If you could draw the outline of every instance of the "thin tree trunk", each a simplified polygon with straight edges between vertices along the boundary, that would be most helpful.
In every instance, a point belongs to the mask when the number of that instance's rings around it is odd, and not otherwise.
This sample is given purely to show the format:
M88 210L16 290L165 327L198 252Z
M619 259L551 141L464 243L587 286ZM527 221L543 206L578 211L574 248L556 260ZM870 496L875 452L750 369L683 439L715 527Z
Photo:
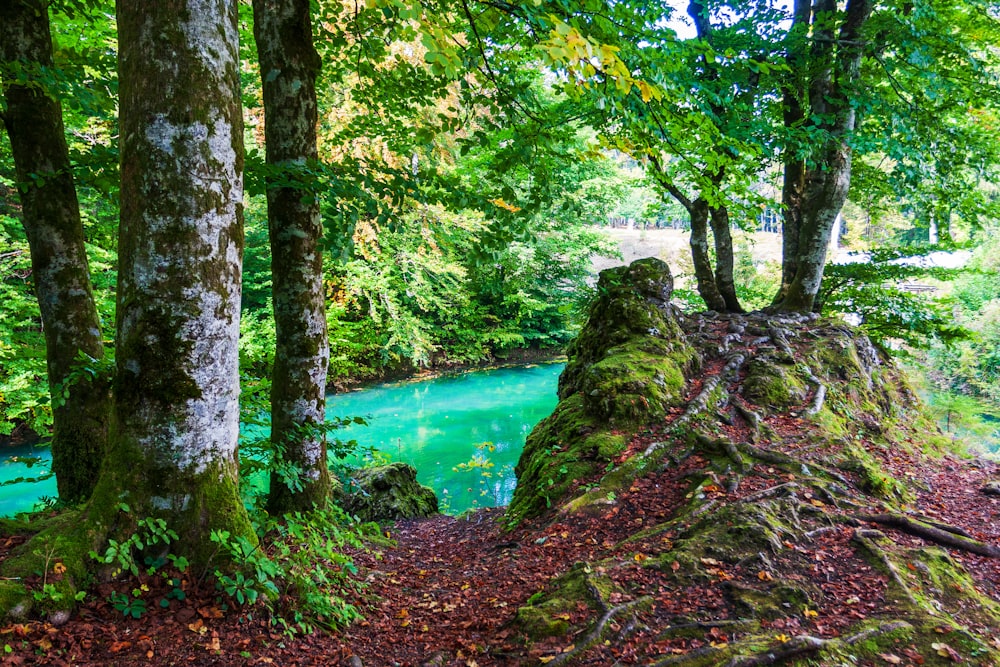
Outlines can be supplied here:
M698 291L709 309L725 313L727 309L727 303L719 291L712 265L708 242L709 208L707 201L702 197L698 197L689 209L691 228L690 245L694 270Z
M172 549L204 567L218 550L209 538L212 530L227 531L232 536L256 540L239 494L237 449L239 417L238 345L243 237L243 155L236 0L182 0L167 3L118 1L121 144L121 222L117 320L115 408L107 461L90 507L90 525L100 533L129 531L120 519L120 503L128 504L132 517L161 516L181 539Z
M313 46L309 0L253 0L254 28L263 83L267 164L272 171L267 193L269 230L272 259L273 302L277 339L271 392L272 440L283 461L300 471L295 484L281 468L271 472L268 508L274 513L309 509L326 501L330 491L325 435L321 428L325 420L325 391L329 357L323 284L320 211L305 169L308 162L317 160L317 105L315 84L321 61Z
M53 407L52 464L60 498L72 502L85 501L93 489L105 450L111 406L109 379L102 377L73 380L72 375L82 353L98 361L104 357L101 328L92 290L84 236L59 102L47 95L41 82L17 79L3 66L3 92L7 105L2 117L11 142L20 199L23 207L22 223L30 246L33 279L45 337L48 380ZM0 3L0 60L4 64L19 62L30 79L39 67L52 67L52 47L47 4L36 0L14 0Z
M731 313L740 313L745 312L739 302L736 291L734 275L734 254L728 210L724 205L710 209L710 222L713 234L716 253L715 284L726 305L726 310Z

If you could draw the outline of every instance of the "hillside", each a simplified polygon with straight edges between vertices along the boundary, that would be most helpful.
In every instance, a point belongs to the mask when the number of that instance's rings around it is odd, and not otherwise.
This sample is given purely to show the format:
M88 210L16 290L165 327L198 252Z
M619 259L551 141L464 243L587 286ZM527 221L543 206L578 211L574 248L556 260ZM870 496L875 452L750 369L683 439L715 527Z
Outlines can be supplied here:
M662 261L647 260L603 272L589 322L569 351L556 410L533 431L517 469L519 486L509 509L404 522L384 528L393 544L375 544L353 555L364 590L356 600L366 619L335 635L287 639L251 608L225 609L210 592L194 589L180 604L126 619L98 594L63 626L27 621L6 629L10 664L97 664L466 665L871 665L1000 664L1000 499L989 493L1000 472L995 464L952 454L890 358L846 325L810 317L681 315L669 305L673 280Z

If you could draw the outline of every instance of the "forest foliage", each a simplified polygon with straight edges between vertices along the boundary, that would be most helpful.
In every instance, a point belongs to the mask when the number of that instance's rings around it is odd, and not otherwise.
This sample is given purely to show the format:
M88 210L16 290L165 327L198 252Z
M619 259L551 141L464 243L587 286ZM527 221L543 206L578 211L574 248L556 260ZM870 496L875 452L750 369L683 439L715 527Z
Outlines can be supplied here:
M317 4L316 43L322 60L318 162L285 177L321 198L326 232L325 273L334 383L374 377L427 365L478 363L519 347L558 349L570 339L588 293L589 256L614 251L595 229L617 213L641 221L677 219L683 209L671 195L690 189L714 208L731 209L733 226L754 229L761 209L781 210L775 163L761 170L762 157L784 145L806 147L823 139L820 129L781 128L776 95L797 75L792 61L782 61L783 13L769 3L750 3L739 11L709 2L685 7L700 39L676 40L673 30L684 18L680 6L602 7L576 12L546 6L504 11L485 7L433 15L417 3L374 3L358 12L327 2ZM995 75L988 46L996 33L995 18L977 3L908 9L887 2L872 8L879 49L862 62L860 74L871 85L851 93L861 121L850 143L856 154L849 206L858 208L849 223L868 222L860 245L902 255L927 251L923 230L975 244L987 237L998 196L987 184L996 172L996 95L974 84ZM8 78L31 76L62 104L99 311L105 326L114 321L117 214L116 34L112 9L100 3L58 3L52 7L55 67L36 73L26 64L8 65ZM932 358L960 376L953 388L993 398L991 356L968 352L990 342L989 266L962 277L957 294L935 304L896 287L924 271L876 261L868 265L830 268L817 304L829 312L858 313L875 338L916 343L941 341ZM51 421L40 328L9 146L0 142L1 327L0 432L19 426L43 433ZM240 7L243 96L247 141L246 236L242 350L244 371L262 378L272 361L269 258L265 216L262 101L250 6ZM767 271L737 257L738 290L757 307L766 305ZM646 182L622 168L625 157L629 153L649 168ZM106 373L112 362L80 359L81 374ZM941 26L952 23L970 28L964 42ZM957 347L949 344L969 331L977 335ZM672 13L676 23L664 28L657 20Z

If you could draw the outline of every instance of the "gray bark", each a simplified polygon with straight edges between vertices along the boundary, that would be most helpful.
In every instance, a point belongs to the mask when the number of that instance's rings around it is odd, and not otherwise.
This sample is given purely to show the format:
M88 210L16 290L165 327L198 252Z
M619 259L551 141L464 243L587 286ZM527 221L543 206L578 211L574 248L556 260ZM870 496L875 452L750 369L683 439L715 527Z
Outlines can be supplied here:
M286 475L271 473L268 508L275 513L307 509L325 503L331 491L325 437L321 427L325 420L325 391L329 356L323 283L320 210L305 167L317 159L317 105L315 84L321 61L313 46L309 0L253 0L254 28L262 76L265 117L266 160L271 173L267 191L269 230L272 261L273 302L277 339L271 392L272 441L285 462L300 470L299 485L289 484Z
M60 103L47 95L40 82L14 79L4 66L0 66L6 107L3 119L11 144L20 199L23 207L22 223L30 246L33 282L39 303L45 340L48 381L53 400L52 469L55 474L60 498L70 502L84 501L92 491L104 455L110 411L110 395L108 378L73 380L73 372L81 352L98 361L104 355L100 322L93 295L80 213L65 136ZM34 0L0 2L0 64L21 62L29 77L39 67L52 67L52 44L46 3Z
M116 350L117 372L113 429L107 460L91 506L91 521L107 532L120 521L115 506L124 501L137 516L160 516L180 535L181 543L172 547L195 563L206 564L216 550L208 537L213 528L255 539L238 492L237 448L239 411L238 345L243 237L242 130L236 0L183 0L151 3L118 1L121 144L121 221Z
M736 290L734 274L734 254L729 213L725 205L710 209L710 220L716 253L715 284L726 306L726 310L731 313L741 313L745 312L739 302Z
M786 312L805 312L813 310L822 279L833 224L846 199L851 177L851 149L847 142L856 125L855 111L851 103L852 88L857 85L864 46L862 30L871 13L872 0L849 0L838 33L830 20L838 8L835 0L819 0L814 7L814 33L807 66L809 73L808 99L809 117L818 119L814 124L826 134L827 140L810 158L804 172L802 197L799 206L800 225L796 257L783 257L783 264L790 260L796 264L793 278L774 305L775 310ZM803 59L795 58L800 67ZM792 232L786 228L785 235Z

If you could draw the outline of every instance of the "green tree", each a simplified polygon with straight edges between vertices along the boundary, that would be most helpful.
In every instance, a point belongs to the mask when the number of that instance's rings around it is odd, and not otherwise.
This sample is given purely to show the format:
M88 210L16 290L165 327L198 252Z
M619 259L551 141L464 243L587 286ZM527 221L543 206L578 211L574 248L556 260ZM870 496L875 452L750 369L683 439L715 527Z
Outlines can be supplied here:
M206 563L216 549L209 539L213 529L256 540L238 493L237 447L239 408L238 344L242 243L242 121L239 97L239 64L236 2L229 0L190 1L181 3L119 3L118 14L121 103L121 224L113 427L107 457L89 511L90 526L100 534L131 530L119 523L119 504L125 502L136 517L161 517L181 536L177 548L195 563Z
M52 464L61 498L74 503L90 496L104 455L110 411L109 379L98 369L104 354L100 322L94 298L79 207L65 134L60 102L51 88L53 59L47 3L14 0L0 4L0 68L5 106L2 117L10 139L22 209L22 222L31 252L31 268L45 339L48 381L52 403Z

